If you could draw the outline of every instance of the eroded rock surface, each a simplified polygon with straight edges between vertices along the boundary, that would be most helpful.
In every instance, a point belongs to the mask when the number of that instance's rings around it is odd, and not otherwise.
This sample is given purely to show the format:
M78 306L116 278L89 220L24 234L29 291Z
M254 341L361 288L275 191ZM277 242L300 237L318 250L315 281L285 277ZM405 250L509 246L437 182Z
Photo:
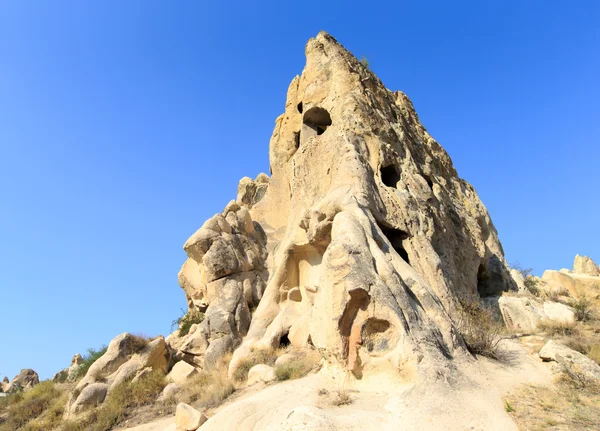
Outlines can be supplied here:
M255 180L241 179L237 200L211 219L184 244L188 257L178 279L186 294L190 309L206 310L206 319L182 339L173 333L167 341L178 353L178 357L200 367L209 367L221 356L235 348L230 374L253 349L266 349L289 343L296 347L314 345L325 359L360 376L383 361L395 367L420 370L416 373L432 376L449 366L451 356L466 352L452 320L458 297L484 297L518 289L504 258L495 227L472 186L460 179L446 151L426 132L406 94L387 90L378 78L324 31L306 45L306 65L301 75L291 80L284 113L277 118L269 149L271 178L261 173Z
M34 370L30 369L22 369L20 373L16 376L13 379L10 383L7 383L7 378L4 379L4 383L2 389L3 392L11 393L28 390L35 386L35 385L39 384L39 376Z

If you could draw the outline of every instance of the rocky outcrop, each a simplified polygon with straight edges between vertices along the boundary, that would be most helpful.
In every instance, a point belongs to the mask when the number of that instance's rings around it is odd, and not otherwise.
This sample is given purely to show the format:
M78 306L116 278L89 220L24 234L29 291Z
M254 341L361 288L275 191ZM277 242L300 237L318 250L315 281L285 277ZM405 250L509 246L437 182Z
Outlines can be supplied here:
M552 370L557 373L566 372L576 379L581 381L582 384L591 383L599 384L600 380L600 366L590 358L559 343L553 340L549 340L542 348L539 352L539 357L545 361L552 361L556 363Z
M578 274L565 270L558 271L552 270L546 270L543 274L541 280L543 282L545 290L567 290L571 296L575 298L580 298L585 296L590 297L595 297L600 295L600 276L595 276Z
M254 366L249 370L248 375L247 382L248 386L252 385L256 383L261 382L268 383L276 380L275 370L271 367L267 365L263 364L259 364Z
M71 365L67 368L60 371L55 374L52 380L56 383L74 382L78 376L78 372L80 367L84 362L83 357L79 354L75 354L71 361Z
M540 322L549 321L566 324L571 324L575 322L575 315L573 310L568 306L561 303L550 301L545 301L527 296L503 296L486 298L485 303L492 306L500 311L502 317L506 327L515 331L529 333L536 332Z
M431 376L448 368L451 356L467 352L452 319L460 296L486 297L518 288L511 277L495 227L472 186L460 179L446 151L426 132L406 94L387 90L377 77L330 36L322 32L306 44L306 67L289 85L284 114L277 118L269 149L271 178L261 173L254 181L246 177L240 182L237 200L209 221L187 241L184 247L189 257L178 277L188 299L188 306L206 310L206 319L182 340L172 334L168 343L180 353L178 357L200 367L209 367L226 352L236 348L229 370L230 374L253 349L273 348L288 342L297 347L312 345L332 364L350 370L359 376L383 362ZM250 322L248 310L256 307Z
M22 369L18 375L13 378L14 379L7 384L7 378L4 379L4 383L2 389L3 392L11 393L29 390L30 389L39 383L39 376L34 370L30 369Z
M583 275L596 276L600 276L600 267L596 265L592 259L586 256L576 255L574 262L573 269L573 273Z
M123 333L114 338L109 344L106 353L92 364L86 374L78 383L71 394L65 410L65 418L70 418L89 405L101 403L107 394L122 383L138 378L152 370L159 370L164 373L168 371L171 359L165 340L162 335L150 341L128 333Z
M260 225L252 220L249 208L261 199L268 184L267 176L260 176L254 181L245 178L240 184L240 202L243 206L234 201L230 202L222 213L210 218L184 245L188 258L179 273L179 282L186 295L190 312L204 312L204 321L192 328L186 336L180 337L177 331L169 336L167 340L174 352L176 360L184 360L201 368L210 368L216 365L217 360L237 347L247 332L250 322L250 310L255 308L262 297L268 274L265 266L267 238Z

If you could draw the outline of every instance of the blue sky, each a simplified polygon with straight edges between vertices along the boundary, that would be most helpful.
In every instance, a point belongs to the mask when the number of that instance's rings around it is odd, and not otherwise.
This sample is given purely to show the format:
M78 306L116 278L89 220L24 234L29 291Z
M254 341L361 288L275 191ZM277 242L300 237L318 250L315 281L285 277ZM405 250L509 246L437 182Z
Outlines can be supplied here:
M547 268L570 267L576 252L600 260L600 165L600 8L598 1L406 2L287 2L29 1L0 2L0 304L4 330L0 342L0 376L13 377L21 368L32 367L45 379L68 364L73 354L107 343L121 331L165 335L186 302L175 277L185 258L182 243L207 219L235 197L238 179L268 171L268 143L276 117L283 111L288 83L304 67L304 43L324 28L360 58L364 56L389 89L405 91L413 101L424 125L451 155L460 175L473 184L490 212L510 262L518 261L540 275Z

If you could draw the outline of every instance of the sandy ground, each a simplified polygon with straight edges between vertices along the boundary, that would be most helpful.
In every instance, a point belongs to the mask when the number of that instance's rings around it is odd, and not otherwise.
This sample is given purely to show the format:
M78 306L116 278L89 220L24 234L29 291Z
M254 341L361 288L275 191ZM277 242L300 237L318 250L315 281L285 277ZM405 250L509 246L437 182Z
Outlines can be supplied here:
M264 386L253 386L212 412L209 421L202 426L202 431L242 430L246 431L369 430L473 430L500 431L517 430L516 426L504 408L503 397L520 384L551 385L550 367L516 341L504 340L505 358L500 362L482 358L475 360L461 360L456 368L462 371L418 387L406 387L391 378L376 377L361 382L350 389L340 379L325 371L301 379ZM174 430L174 418L170 417L132 428L128 431L151 431ZM336 406L335 401L339 398L338 390L350 396L351 404Z

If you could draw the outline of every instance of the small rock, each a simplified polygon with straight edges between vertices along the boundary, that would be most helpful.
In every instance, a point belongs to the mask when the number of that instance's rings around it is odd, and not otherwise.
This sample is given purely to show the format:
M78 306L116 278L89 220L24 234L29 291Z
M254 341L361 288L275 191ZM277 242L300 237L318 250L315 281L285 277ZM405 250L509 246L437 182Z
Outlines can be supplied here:
M208 420L204 414L187 404L183 403L179 403L176 409L175 419L176 429L179 431L192 431L196 430L204 423Z
M186 362L180 361L175 364L172 369L167 376L168 381L182 385L186 383L190 379L197 374L198 374L198 370L194 367Z
M566 367L568 367L571 372L575 372L587 379L593 381L600 381L600 365L599 365L591 359L584 355L550 339L542 348L538 354L541 359L545 361L554 361Z
M169 400L167 399L173 398L181 391L182 387L179 385L175 383L169 383L163 390L162 394L164 400Z
M267 365L263 364L259 364L254 366L249 370L248 377L248 384L249 386L259 382L263 382L267 383L276 380L275 370L271 367Z

